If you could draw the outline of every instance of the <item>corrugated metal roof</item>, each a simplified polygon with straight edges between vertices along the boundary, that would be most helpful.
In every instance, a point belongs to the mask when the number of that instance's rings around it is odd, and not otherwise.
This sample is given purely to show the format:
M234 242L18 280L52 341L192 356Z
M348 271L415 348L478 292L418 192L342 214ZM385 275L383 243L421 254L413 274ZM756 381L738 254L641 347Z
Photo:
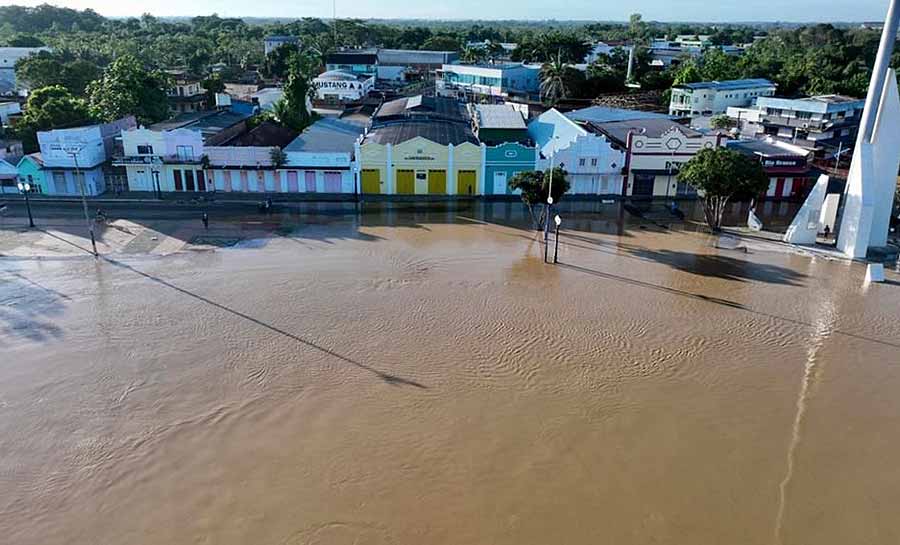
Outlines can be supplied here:
M521 113L508 105L493 105L484 104L475 106L478 127L486 129L527 129L526 125Z
M458 53L451 51L402 50L396 49L379 49L377 53L377 57L379 64L386 65L399 65L403 66L408 65L427 64L440 65L451 62L458 59Z
M363 133L365 128L361 125L334 119L321 119L305 130L284 148L284 152L352 152L355 143Z
M723 90L732 90L756 87L770 86L775 87L774 83L766 79L759 78L755 79L745 79L720 81L698 82L674 86L677 88L684 88L694 90L710 89Z
M764 140L741 140L729 142L726 144L728 148L733 148L744 153L759 155L766 157L806 157L812 152L798 146L772 139L766 139Z
M627 109L602 106L593 106L568 112L564 114L567 118L577 121L600 123L614 122L641 119L674 119L665 114Z
M282 147L287 145L295 139L297 135L297 131L280 126L270 121L264 121L250 131L241 134L219 145L224 146L247 147Z
M467 124L449 121L424 119L426 120L404 120L387 123L371 129L365 137L365 141L380 144L398 144L418 137L422 137L441 145L453 144L457 145L467 142L478 144L477 140Z

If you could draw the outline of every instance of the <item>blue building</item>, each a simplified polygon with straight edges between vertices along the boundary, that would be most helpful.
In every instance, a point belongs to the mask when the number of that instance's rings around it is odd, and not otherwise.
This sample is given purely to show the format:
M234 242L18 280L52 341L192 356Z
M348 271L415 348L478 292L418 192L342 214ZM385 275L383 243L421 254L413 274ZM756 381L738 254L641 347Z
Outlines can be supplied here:
M439 95L461 98L491 97L502 98L515 96L529 98L538 97L540 92L540 67L516 63L504 64L445 64L437 74L436 91Z

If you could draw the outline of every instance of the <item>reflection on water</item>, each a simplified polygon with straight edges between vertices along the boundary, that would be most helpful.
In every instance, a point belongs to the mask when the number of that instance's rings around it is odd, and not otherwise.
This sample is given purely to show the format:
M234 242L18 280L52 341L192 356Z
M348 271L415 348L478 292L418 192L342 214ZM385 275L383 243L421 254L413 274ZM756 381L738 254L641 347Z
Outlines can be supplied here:
M878 285L861 292L862 267L779 252L719 250L705 235L658 227L659 219L636 218L616 205L573 202L565 213L559 267L542 264L542 236L528 227L529 218L520 203L451 206L367 207L359 217L339 211L304 217L263 246L167 256L0 263L0 536L17 545L120 543L139 544L520 544L772 543L840 544L877 541L900 531L893 513L900 477L895 461L898 439L889 432L900 420L898 349L900 288Z

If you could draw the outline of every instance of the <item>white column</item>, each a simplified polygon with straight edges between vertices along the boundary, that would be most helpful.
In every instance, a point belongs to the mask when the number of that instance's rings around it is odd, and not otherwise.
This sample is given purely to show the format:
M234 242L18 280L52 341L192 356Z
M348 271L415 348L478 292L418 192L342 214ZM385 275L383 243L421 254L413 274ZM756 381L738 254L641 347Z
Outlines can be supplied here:
M392 195L395 194L393 161L393 148L392 144L387 144L386 149L386 183L384 189L384 193Z
M480 148L481 162L481 166L480 179L477 183L476 188L476 195L484 195L486 191L485 187L487 183L486 174L486 152L487 146L483 143L481 143Z
M447 185L447 195L455 195L457 192L457 180L454 162L454 154L455 148L453 144L448 144Z

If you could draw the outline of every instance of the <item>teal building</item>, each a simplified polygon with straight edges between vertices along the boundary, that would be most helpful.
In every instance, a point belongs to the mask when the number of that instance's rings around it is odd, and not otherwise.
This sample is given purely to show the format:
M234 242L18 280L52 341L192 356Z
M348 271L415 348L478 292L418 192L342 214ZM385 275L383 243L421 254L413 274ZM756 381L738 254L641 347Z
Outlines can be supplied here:
M40 153L32 153L21 158L17 165L18 177L18 181L24 183L28 183L33 187L32 192L37 193L44 193L46 187L43 167L43 163Z
M469 109L478 138L483 145L483 155L484 174L483 195L505 195L512 194L508 188L508 181L518 172L536 170L538 157L537 148L529 136L523 115L511 106L486 104L470 105Z
M516 173L524 171L532 171L537 169L537 152L535 146L516 142L507 142L493 146L486 146L485 151L484 166L485 172L484 195L501 195L514 194L508 188L508 182Z

